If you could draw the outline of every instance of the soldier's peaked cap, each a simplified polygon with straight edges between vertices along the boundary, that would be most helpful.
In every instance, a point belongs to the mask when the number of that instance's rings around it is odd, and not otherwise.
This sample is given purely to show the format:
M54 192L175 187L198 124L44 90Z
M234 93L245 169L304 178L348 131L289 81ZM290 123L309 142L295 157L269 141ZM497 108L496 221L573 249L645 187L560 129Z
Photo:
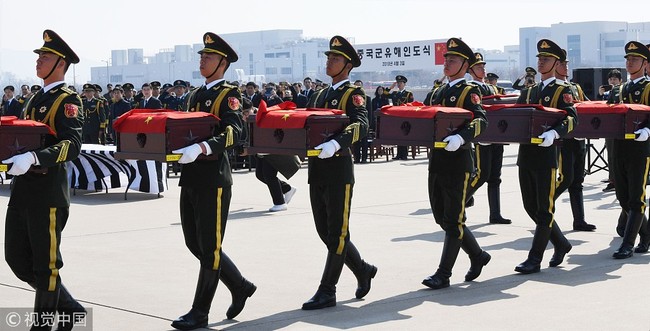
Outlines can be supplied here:
M487 73L487 75L486 75L488 79L499 79L499 76L497 74L493 73L489 72L491 73Z
M565 57L561 47L554 42L548 39L542 39L538 41L537 46L538 54L535 56L539 57L542 56L549 57L553 57L561 61Z
M325 52L325 55L329 55L331 53L337 54L342 56L349 60L354 67L358 67L362 64L358 54L355 49L346 39L341 36L337 36L331 37L329 45L329 50Z
M643 44L637 41L629 41L625 46L625 54L626 52L625 58L626 58L631 55L641 57L645 59L646 60L650 60L650 50Z
M449 38L446 43L447 47L447 51L444 55L445 57L449 55L456 55L462 57L467 60L468 60L471 65L475 61L475 57L474 53L470 47L464 42L458 38Z
M63 58L66 62L74 64L79 63L79 57L75 53L63 39L57 34L51 30L45 30L43 33L43 39L44 43L42 47L34 50L34 54L35 53L39 54L47 52L55 54Z
M406 77L402 75L398 75L395 77L395 81L398 82L402 82L407 83L408 81Z
M216 34L211 32L206 32L203 37L204 48L198 52L199 54L206 53L215 53L225 57L228 62L233 63L239 59L237 54L228 43Z
M481 64L486 64L486 62L485 62L482 54L478 52L474 52L475 60L472 64L471 62L470 68L474 66L474 65Z

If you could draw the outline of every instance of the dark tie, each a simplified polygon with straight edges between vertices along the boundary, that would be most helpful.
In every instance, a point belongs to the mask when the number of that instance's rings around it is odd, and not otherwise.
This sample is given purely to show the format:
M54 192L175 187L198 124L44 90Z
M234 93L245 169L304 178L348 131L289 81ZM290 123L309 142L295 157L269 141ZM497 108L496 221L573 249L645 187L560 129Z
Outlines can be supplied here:
M538 89L538 96L541 97L544 86L543 82L540 82Z
M145 100L147 99L143 100L143 108L147 108L146 107L147 100Z

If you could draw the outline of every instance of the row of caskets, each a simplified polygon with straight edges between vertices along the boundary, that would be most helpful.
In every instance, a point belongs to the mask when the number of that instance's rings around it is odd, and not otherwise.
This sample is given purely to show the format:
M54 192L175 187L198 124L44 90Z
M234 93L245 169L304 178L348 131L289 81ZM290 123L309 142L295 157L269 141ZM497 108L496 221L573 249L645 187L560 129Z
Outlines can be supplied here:
M192 113L170 111L132 110L115 121L114 127L117 134L115 158L123 159L154 160L164 162L175 162L181 157L172 151L212 137L219 120L216 116L204 112ZM328 109L297 109L289 102L249 117L248 125L249 131L248 143L249 153L265 153L307 156L315 156L319 153L314 147L330 139L350 125L349 118L340 111ZM473 119L472 111L451 107L426 106L417 103L405 106L384 106L378 114L376 138L380 144L440 147L443 139L463 127ZM509 103L513 99L503 98L485 101L485 105L488 126L477 138L476 142L497 143L539 143L538 135L562 121L566 115L564 111L535 105L521 105ZM580 124L567 137L589 138L633 139L636 130L647 125L650 115L650 106L628 104L608 105L603 102L586 102L576 104ZM0 160L16 154L42 147L46 134L54 134L48 127L37 122L3 117L0 126ZM6 166L1 166L0 171L7 171ZM217 156L202 156L200 158L213 158Z

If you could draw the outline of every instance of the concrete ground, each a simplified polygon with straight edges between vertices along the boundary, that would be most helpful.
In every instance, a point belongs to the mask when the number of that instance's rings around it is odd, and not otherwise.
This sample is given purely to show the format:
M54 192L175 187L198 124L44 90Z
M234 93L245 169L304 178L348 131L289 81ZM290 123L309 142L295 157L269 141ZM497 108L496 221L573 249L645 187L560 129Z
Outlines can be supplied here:
M485 186L477 192L475 206L467 210L468 224L483 248L493 256L476 282L463 282L470 259L461 251L454 269L451 288L433 291L421 285L421 281L437 269L444 235L433 219L427 197L427 161L425 155L418 155L415 160L387 162L383 159L357 166L350 226L351 238L365 259L379 268L366 299L354 299L356 280L349 270L344 270L337 288L337 307L315 311L301 311L301 304L312 296L317 288L327 252L315 232L309 204L306 165L289 182L299 189L285 212L267 213L272 203L266 187L255 178L254 172L239 170L234 173L234 189L224 248L246 277L258 286L257 292L249 299L243 312L234 320L225 320L225 312L231 300L225 286L219 285L210 314L210 328L224 330L319 330L323 329L410 330L650 330L650 254L638 255L622 261L610 257L621 241L614 229L620 208L613 192L603 194L601 180L608 176L603 171L587 176L584 190L587 221L599 227L592 233L571 231L572 218L567 192L557 201L556 220L574 247L558 268L547 268L552 251L550 246L545 255L541 273L521 276L512 269L526 259L534 226L523 209L517 180L516 145L508 145L504 159L502 193L503 215L514 220L512 225L489 225ZM60 271L64 283L85 307L92 308L94 330L171 330L170 322L190 309L196 283L198 263L185 247L179 221L177 176L169 179L170 190L160 196L130 191L125 201L122 189L111 189L109 193L80 191L73 196L70 217L60 245L66 266ZM32 307L34 296L3 262L0 266L0 308ZM9 194L9 184L0 185L0 213L4 214ZM0 330L16 330L8 327L0 318ZM0 227L0 238L4 238L4 227Z

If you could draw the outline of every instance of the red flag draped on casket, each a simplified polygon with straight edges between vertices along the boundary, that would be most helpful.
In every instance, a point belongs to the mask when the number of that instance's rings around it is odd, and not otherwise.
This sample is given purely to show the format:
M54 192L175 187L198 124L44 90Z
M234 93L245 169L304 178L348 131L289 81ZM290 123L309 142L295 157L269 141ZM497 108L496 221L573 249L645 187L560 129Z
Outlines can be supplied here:
M397 106L386 105L382 107L380 111L383 115L399 117L420 118L434 118L438 113L459 114L463 114L469 118L469 120L473 119L473 113L465 109L454 107L432 106L427 106L420 102L414 101L416 102L407 103L403 105Z
M164 132L169 121L180 121L189 119L204 118L213 118L218 121L218 117L210 113L204 112L183 112L166 109L155 110L149 109L134 109L125 113L116 119L113 123L113 127L117 132L126 133L159 133Z
M386 105L381 108L377 121L377 128L376 139L378 143L390 145L394 144L405 146L421 146L434 147L436 142L440 142L447 136L456 132L464 127L474 119L473 112L461 108L437 106L427 106L420 102L412 102L398 106L394 106Z
M41 122L30 120L19 119L15 116L0 116L0 125L3 126L29 127L40 127L47 128L49 134L56 135L54 131L47 125Z
M290 101L286 101L277 105L267 108L265 102L261 100L256 117L256 123L259 128L281 128L285 129L292 128L303 128L308 117L313 116L343 115L345 113L342 110L334 109L314 108L296 109L296 104Z

